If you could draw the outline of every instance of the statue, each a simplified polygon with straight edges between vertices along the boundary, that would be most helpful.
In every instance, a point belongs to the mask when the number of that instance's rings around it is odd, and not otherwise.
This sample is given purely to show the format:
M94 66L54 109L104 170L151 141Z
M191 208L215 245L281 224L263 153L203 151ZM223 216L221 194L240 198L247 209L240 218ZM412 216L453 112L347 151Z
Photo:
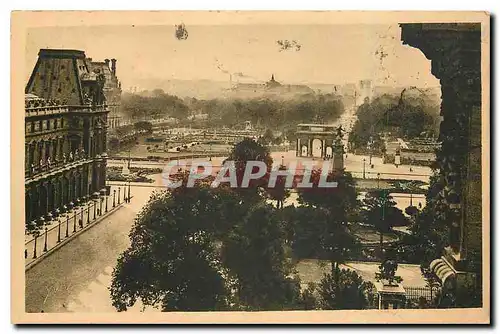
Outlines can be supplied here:
M71 151L69 154L69 161L73 161L73 154Z
M49 156L47 159L47 164L50 169L51 166L51 159Z
M130 174L130 170L129 170L127 162L124 160L123 159L123 163L122 174L124 175L128 175Z
M337 139L343 139L343 135L344 131L342 127L342 125L340 125L337 129Z
M62 158L64 163L66 163L67 159L66 155L64 152Z
M397 270L398 266L397 262L393 260L387 259L380 264L379 269L380 270L376 275L376 279L377 281L384 280L388 281L389 286L390 284L391 286L394 282L399 283L403 280L402 279L401 277L395 275Z

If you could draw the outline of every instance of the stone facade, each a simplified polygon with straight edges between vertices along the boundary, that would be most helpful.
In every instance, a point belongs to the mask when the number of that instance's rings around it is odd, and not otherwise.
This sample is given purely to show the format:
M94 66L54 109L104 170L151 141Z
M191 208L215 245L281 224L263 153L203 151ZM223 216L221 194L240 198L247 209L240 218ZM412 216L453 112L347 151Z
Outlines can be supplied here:
M77 205L105 191L106 159L107 115L109 111L103 89L106 79L102 72L95 71L85 56L84 51L43 49L39 53L39 57L25 90L25 218L27 223L40 224Z
M123 118L120 111L121 93L122 93L121 84L116 74L116 67L117 59L105 59L104 62L93 62L91 58L87 58L87 62L89 65L92 72L100 73L104 74L106 80L105 80L103 90L109 111L108 118L108 130L111 131L119 126L123 125Z
M442 93L440 136L441 148L437 153L436 160L439 167L441 191L434 200L444 203L447 209L444 213L449 224L449 244L442 257L432 262L431 267L442 281L446 289L454 298L453 303L460 305L467 304L476 289L481 289L482 205L481 159L481 25L477 23L448 23L444 24L401 24L403 43L420 49L431 62L433 75L440 80Z

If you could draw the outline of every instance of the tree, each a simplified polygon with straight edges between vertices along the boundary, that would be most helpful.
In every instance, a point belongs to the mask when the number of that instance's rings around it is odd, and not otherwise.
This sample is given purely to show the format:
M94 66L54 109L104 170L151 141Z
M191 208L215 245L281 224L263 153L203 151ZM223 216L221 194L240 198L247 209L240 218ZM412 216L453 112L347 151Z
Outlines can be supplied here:
M230 283L218 257L216 245L212 231L205 224L217 214L217 208L209 204L209 189L186 188L170 193L162 192L153 194L149 201L138 215L130 234L131 246L121 254L112 275L113 277L110 289L113 306L119 311L124 311L135 304L139 298L145 306L160 307L162 311L186 311L227 310L231 305Z
M259 140L261 144L266 145L273 143L275 138L274 137L272 130L268 129L267 128L265 132L263 135Z
M372 305L375 299L374 286L371 282L365 281L354 271L347 269L335 269L339 272L324 275L318 287L319 293L319 303L321 309L330 310L340 310L365 309Z
M273 187L267 186L266 191L269 198L277 202L277 208L282 209L284 205L284 201L290 196L290 189L286 187L286 182L287 176L280 176L282 175L276 177L276 183ZM278 170L286 170L286 166L280 164ZM266 181L269 186L269 182L267 175L265 179Z
M241 197L244 202L254 202L264 200L259 191L267 188L267 181L269 178L269 174L271 171L273 160L267 147L265 147L249 138L245 138L234 146L226 161L234 161L236 172L236 177L238 186L235 190ZM260 161L265 163L266 167L266 175L258 179L250 180L248 187L241 187L247 164L250 161ZM252 172L256 172L257 167L253 167Z
M344 171L334 171L329 173L326 179L329 182L337 181L337 186L331 188L321 187L319 185L321 174L319 170L313 170L311 174L311 182L313 186L310 188L299 188L299 203L312 208L325 210L324 227L323 231L316 231L321 234L316 236L316 240L322 240L321 247L325 255L331 262L333 268L338 268L339 264L344 262L347 257L358 249L358 244L355 237L350 231L348 227L348 222L356 215L358 204L355 184L351 174ZM316 215L307 220L318 219L318 225L321 219ZM306 218L305 224L308 223Z
M307 284L307 288L305 289L301 292L301 298L299 304L300 309L308 310L312 310L319 309L320 306L318 302L317 293L317 285L313 282L311 282Z
M237 301L250 310L279 310L295 308L298 302L300 289L298 280L292 277L292 265L286 257L284 248L285 240L285 233L278 215L272 206L261 204L251 208L239 224L234 227L223 244L221 252L224 265L229 269L230 275L235 279Z
M444 200L440 195L440 193L444 186L442 179L436 171L430 176L430 184L426 196L426 206L416 215L413 223L410 228L411 234L403 238L400 248L400 253L404 255L406 260L410 262L428 266L431 261L441 256L444 246L448 244L448 222L449 208Z
M367 192L363 202L363 211L361 213L365 223L372 225L379 231L383 233L388 232L395 226L405 226L409 224L409 220L404 215L401 210L396 207L396 203L391 195L385 190L372 190Z

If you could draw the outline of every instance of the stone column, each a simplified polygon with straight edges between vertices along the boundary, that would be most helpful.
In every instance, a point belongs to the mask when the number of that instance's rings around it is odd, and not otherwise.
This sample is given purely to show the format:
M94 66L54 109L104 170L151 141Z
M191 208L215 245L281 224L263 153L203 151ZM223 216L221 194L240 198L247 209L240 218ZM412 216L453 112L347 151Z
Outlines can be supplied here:
M29 149L30 145L29 143L25 143L25 171L28 171L28 174L30 169L29 158Z
M38 162L37 163L38 153L38 143L35 141L31 143L33 152L33 161L32 161L35 166L36 166Z
M36 186L32 186L31 195L32 195L31 202L31 219L33 220L38 218L39 216L39 201L40 199L38 186L34 185Z
M33 219L31 219L32 215L31 206L32 200L31 191L29 188L25 190L25 217L26 223L27 223Z

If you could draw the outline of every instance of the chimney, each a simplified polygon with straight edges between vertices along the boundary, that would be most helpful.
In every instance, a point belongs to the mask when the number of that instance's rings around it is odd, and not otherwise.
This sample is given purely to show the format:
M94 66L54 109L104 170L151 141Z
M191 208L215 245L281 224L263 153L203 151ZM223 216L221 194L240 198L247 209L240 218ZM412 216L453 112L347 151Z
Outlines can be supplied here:
M116 75L116 59L112 58L114 59L111 59L111 64L112 62L111 69L112 73L115 77Z
M110 60L108 59L106 59L104 60L107 67L109 68L109 66Z

